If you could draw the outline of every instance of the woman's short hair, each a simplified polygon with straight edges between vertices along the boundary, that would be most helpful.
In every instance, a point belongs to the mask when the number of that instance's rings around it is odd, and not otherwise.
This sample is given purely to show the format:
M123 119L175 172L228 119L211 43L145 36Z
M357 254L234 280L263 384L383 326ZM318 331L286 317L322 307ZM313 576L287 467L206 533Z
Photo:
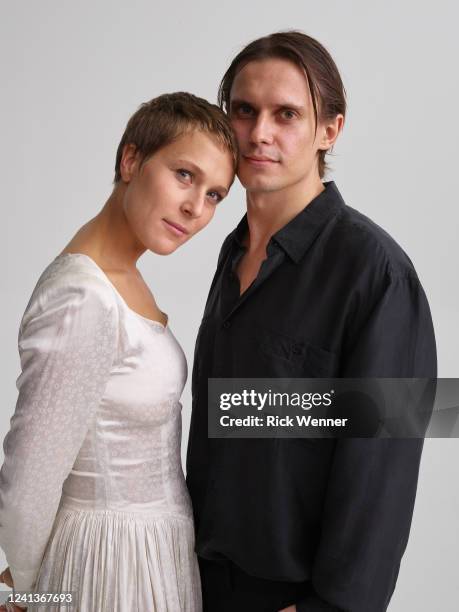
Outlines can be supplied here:
M140 163L143 163L160 149L166 146L191 129L199 130L214 136L224 149L228 150L232 158L234 171L236 170L238 159L237 143L228 118L224 112L216 105L210 103L206 100L186 92L177 92L159 96L141 105L129 120L118 147L116 155L114 183L121 179L120 166L124 145L134 145L140 156Z

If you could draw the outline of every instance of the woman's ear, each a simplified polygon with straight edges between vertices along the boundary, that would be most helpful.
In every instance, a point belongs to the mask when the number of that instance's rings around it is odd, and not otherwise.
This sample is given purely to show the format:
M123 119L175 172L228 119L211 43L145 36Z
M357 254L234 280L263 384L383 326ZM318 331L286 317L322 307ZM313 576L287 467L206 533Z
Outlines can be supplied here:
M120 164L120 171L122 182L129 183L136 172L138 168L138 164L139 158L135 145L131 144L126 144L123 148Z

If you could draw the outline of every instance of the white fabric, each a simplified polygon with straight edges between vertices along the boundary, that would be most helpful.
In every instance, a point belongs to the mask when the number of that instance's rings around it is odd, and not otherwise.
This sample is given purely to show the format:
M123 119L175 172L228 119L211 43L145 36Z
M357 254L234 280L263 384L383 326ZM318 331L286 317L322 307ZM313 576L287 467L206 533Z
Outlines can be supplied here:
M16 590L36 590L49 592L78 591L78 606L61 609L86 612L145 611L198 612L201 608L199 572L194 551L194 537L191 507L180 461L181 407L179 400L187 376L185 356L170 329L131 310L108 278L91 258L82 254L59 255L42 273L28 304L20 326L19 345L22 371L17 381L19 394L10 429L4 441L5 460L0 473L0 543L9 564Z

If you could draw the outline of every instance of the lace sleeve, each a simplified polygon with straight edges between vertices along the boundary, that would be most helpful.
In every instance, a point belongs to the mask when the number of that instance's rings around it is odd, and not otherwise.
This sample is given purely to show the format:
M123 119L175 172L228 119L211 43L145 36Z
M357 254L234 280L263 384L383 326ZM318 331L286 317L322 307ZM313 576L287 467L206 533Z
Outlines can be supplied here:
M0 473L0 543L9 564L16 590L31 590L34 586L60 501L63 483L72 468L88 429L90 421L103 395L116 352L118 331L117 307L111 289L103 280L91 275L81 275L77 282L55 282L41 290L30 300L19 334L19 350L21 362L21 373L16 382L19 393L15 410L3 445L5 458ZM26 317L29 310L35 311L32 316Z

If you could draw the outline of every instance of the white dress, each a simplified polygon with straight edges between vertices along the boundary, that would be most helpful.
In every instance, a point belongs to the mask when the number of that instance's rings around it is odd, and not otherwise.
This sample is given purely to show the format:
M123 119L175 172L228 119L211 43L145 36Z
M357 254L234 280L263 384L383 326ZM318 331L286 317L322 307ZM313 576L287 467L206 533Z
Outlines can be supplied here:
M187 376L185 356L168 325L164 326L131 310L100 267L85 254L60 254L40 276L20 324L19 343L22 372L17 380L18 400L4 444L5 459L0 474L0 545L5 553L16 589L56 593L76 591L77 601L73 606L51 608L84 612L199 612L202 608L199 571L195 554L192 511L180 460L181 422L180 396Z

